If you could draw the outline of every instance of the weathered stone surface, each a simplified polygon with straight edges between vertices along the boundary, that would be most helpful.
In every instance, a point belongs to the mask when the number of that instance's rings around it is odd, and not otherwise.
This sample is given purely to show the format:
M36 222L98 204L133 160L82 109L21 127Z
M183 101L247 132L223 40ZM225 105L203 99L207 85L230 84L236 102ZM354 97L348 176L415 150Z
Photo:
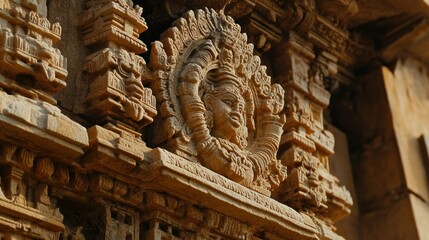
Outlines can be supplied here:
M287 177L287 170L277 158L285 117L284 89L279 84L273 84L260 57L254 55L254 47L232 18L215 9L188 11L152 45L149 68L141 54L148 50L138 35L148 29L140 8L131 1L116 0L110 1L93 0L66 5L73 8L72 15L82 10L79 20L75 25L81 34L72 29L69 22L52 11L60 6L60 2L30 1L3 1L0 18L4 35L4 68L0 69L1 76L0 125L5 130L0 133L2 159L0 196L5 204L0 229L4 238L24 239L26 235L43 239L134 239L147 238L206 239L210 238L245 239L342 239L335 233L331 222L309 212L299 212L269 197ZM310 134L303 137L294 132L290 136L293 141L307 142L314 149L330 155L333 151L332 135L322 128L322 111L329 103L329 93L324 89L322 75L334 71L328 60L336 61L336 57L324 52L317 58L320 63L312 76L319 79L308 83L301 79L294 80L317 105L309 113L314 114L317 121L301 112L292 114L289 126L306 122ZM278 27L261 34L260 18L254 17L245 27L259 54L267 53L273 45L282 41ZM63 94L57 92L64 87L67 74L65 58L51 45L60 40L62 26L48 22L47 15L64 23L69 39L82 39L71 43L79 53L72 53L70 46L60 45L72 58L72 87ZM159 115L151 127L156 130L153 135L143 136L152 145L158 145L169 150L148 148L142 139L141 128L151 123L159 110ZM276 5L267 1L254 6L275 10L267 22L276 20L282 13ZM23 42L23 52L15 51L8 38ZM55 104L55 92L71 118L65 116ZM331 182L337 181L326 171L323 176ZM319 41L321 30L311 36L315 42ZM338 197L334 186L329 196ZM249 1L234 9L253 5ZM73 90L77 91L75 100L70 100ZM312 74L314 69L301 64ZM86 124L87 129L74 121ZM82 210L75 207L83 203ZM150 84L157 98L153 96Z
M41 102L16 95L10 95L0 90L0 125L2 129L0 133L0 139L22 144L24 146L51 153L50 155L59 157L65 159L76 159L84 154L84 149L88 146L88 138L85 128L69 119L61 113L60 109L47 103Z
M90 239L218 239L278 240L287 239L351 239L424 239L428 217L428 161L427 102L428 94L426 63L427 16L414 14L427 10L428 4L422 0L406 2L387 0L373 2L365 0L247 0L243 1L187 0L145 1L133 0L0 0L0 239L10 240L47 239L51 240ZM339 127L349 140L335 129L332 124ZM350 218L337 222L349 213Z

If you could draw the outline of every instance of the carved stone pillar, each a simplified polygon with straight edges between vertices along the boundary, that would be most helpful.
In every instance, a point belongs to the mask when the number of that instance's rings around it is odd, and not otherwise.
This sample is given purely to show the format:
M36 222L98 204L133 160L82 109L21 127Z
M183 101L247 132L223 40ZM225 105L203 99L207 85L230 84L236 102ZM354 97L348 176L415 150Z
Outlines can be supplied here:
M280 156L282 163L288 167L288 177L274 197L300 211L308 211L329 222L337 219L349 213L352 200L349 192L343 187L339 186L338 179L329 173L328 157L333 154L334 138L332 134L324 128L324 110L329 104L330 93L324 87L324 78L336 73L336 57L326 52L315 53L311 44L294 33L290 32L288 41L277 49L276 53L277 59L275 65L278 74L277 81L285 88L285 98L286 122L280 148L284 150Z
M149 78L145 60L138 55L147 51L147 47L139 38L139 34L147 30L147 26L142 14L143 9L129 0L113 0L109 1L91 0L87 2L78 25L83 37L83 43L91 53L86 58L83 68L84 80L89 81L89 87L87 95L83 103L83 115L93 123L98 125L89 128L88 133L90 144L87 154L82 160L82 164L85 169L90 169L94 172L90 177L90 183L87 189L81 189L90 195L87 201L96 202L96 210L83 214L83 218L78 218L72 213L65 216L71 221L83 221L84 223L74 224L72 231L76 231L86 236L105 238L130 240L139 239L140 223L138 212L129 207L130 203L135 209L143 204L143 190L129 183L136 175L143 175L138 169L149 149L142 140L140 131L142 127L152 122L154 117L157 113L155 99L150 88L143 86ZM98 222L94 225L84 224L87 222ZM117 180L117 178L126 179L127 183ZM86 177L90 175L80 175ZM77 201L75 197L72 201Z
M84 149L88 144L87 130L61 113L60 109L55 106L56 102L53 95L66 86L67 62L58 49L52 45L60 40L62 29L59 23L51 23L47 18L47 10L46 1L23 0L21 1L0 1L0 150L1 154L0 163L0 175L1 179L0 194L0 239L48 239L57 240L64 229L63 218L56 205L56 200L51 187L46 183L53 179L54 167L53 159L70 164L83 154Z
M84 44L92 53L86 57L83 71L86 77L84 79L90 82L87 96L84 101L84 115L94 123L102 126L93 126L88 131L91 147L83 161L85 167L105 173L119 172L124 173L137 166L148 150L145 143L141 139L140 131L142 127L152 122L157 112L155 99L150 88L144 87L150 76L146 68L146 61L138 55L147 51L147 47L139 38L139 34L147 30L147 26L142 14L143 8L135 4L130 0L113 0L109 1L91 0L86 2L86 7L82 14L78 26L82 33Z
M120 128L132 130L137 130L152 122L152 118L156 115L155 99L150 89L143 86L143 82L147 79L146 64L143 58L138 55L147 51L147 47L139 38L139 34L147 30L147 25L141 14L143 9L137 5L133 6L132 1L115 0L109 1L91 0L86 3L86 8L81 16L79 24L83 37L84 43L92 52L85 60L84 71L86 78L90 83L88 93L84 103L85 115L97 124L113 124Z

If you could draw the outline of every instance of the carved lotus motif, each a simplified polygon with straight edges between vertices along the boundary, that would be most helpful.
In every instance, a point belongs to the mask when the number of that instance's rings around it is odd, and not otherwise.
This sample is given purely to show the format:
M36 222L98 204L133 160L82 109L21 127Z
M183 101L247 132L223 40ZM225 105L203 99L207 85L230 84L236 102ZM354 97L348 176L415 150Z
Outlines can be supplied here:
M192 161L198 162L210 169L230 179L269 196L286 176L286 170L276 158L284 118L282 113L284 98L284 91L278 84L271 85L270 77L266 73L266 67L261 65L259 57L253 55L253 45L247 43L247 35L240 33L240 26L234 23L232 18L212 10L189 11L162 35L162 41L152 43L151 61L150 66L153 72L154 79L152 87L157 98L160 113L155 123L156 132L153 138L153 143L166 148Z

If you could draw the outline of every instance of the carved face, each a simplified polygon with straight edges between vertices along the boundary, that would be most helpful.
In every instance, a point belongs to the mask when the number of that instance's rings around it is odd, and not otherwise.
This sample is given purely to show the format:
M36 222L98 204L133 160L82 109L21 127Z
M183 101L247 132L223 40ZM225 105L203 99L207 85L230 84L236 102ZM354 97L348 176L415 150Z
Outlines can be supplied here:
M211 103L211 107L213 115L213 127L211 132L214 137L219 137L230 141L234 139L234 136L238 135L242 129L245 123L245 115L244 108L245 104L243 98L239 92L238 88L232 85L224 85L215 90Z
M246 145L247 132L245 115L245 102L241 90L234 84L226 79L226 81L221 81L219 86L208 92L204 97L204 101L207 111L206 115L208 116L208 126L213 137L224 139L233 143L243 149Z
M167 143L169 150L176 152L193 161L197 161L211 170L243 185L248 186L263 194L268 195L286 178L287 169L277 160L276 156L283 129L284 119L283 115L284 91L280 85L271 85L271 80L266 71L266 67L261 65L261 59L253 54L253 45L247 43L248 37L240 32L240 26L234 23L233 19L225 16L223 10L219 14L212 10L206 9L188 13L185 17L175 22L175 27L170 28L168 34L164 34L161 41L153 42L150 67L152 71L158 71L157 79L152 86L158 99L160 112L157 126L163 126L160 133L153 136L158 136L157 144ZM196 31L192 26L194 22L198 23Z

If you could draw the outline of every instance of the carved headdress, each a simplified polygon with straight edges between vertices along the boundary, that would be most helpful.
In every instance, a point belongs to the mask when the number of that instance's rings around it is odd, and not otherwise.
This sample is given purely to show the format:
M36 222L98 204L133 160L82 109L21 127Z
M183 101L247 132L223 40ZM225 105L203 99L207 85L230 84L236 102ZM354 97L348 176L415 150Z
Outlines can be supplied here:
M162 146L190 160L199 162L210 169L233 180L260 192L269 195L286 176L286 170L275 157L277 152L284 121L281 112L283 108L284 94L283 89L277 84L271 85L270 77L266 73L266 67L261 65L260 57L253 55L253 45L247 43L247 36L240 32L240 26L234 23L232 18L211 9L189 11L181 18L174 22L172 27L163 34L161 42L153 42L150 65L154 75L152 86L157 98L160 113L155 122L159 127L153 139L154 144Z

